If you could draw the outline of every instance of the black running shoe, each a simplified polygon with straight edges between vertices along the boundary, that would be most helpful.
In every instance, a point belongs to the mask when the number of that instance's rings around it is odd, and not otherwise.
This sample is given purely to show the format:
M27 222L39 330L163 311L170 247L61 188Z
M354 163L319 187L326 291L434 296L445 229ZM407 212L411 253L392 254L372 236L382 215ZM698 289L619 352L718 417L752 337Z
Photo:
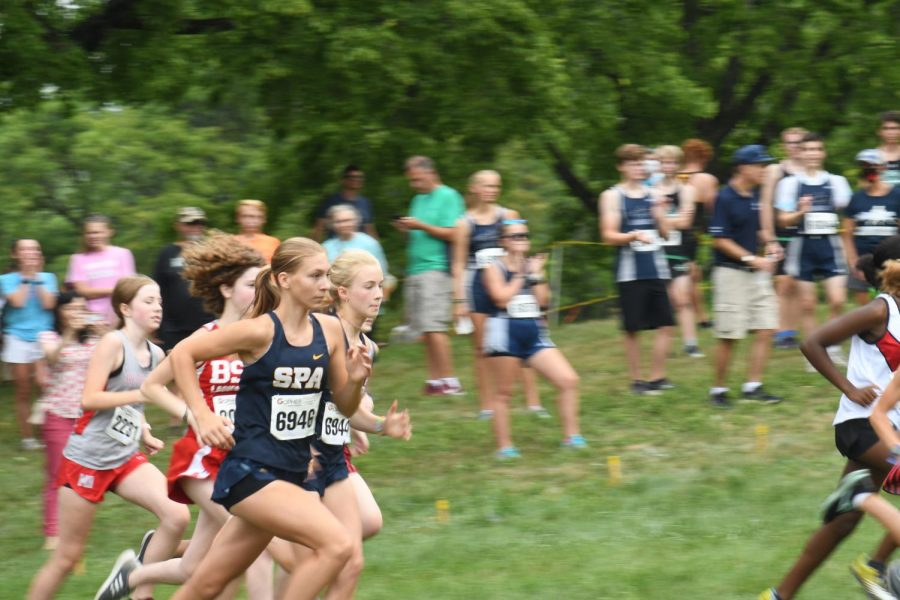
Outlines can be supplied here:
M133 550L129 549L121 553L113 567L112 571L95 596L93 600L123 600L128 598L130 594L130 590L128 584L128 578L131 572L140 566Z
M853 505L854 498L860 494L869 493L874 493L878 490L871 478L869 470L862 469L849 473L843 477L837 488L825 501L822 506L823 522L827 524L842 514L856 510Z
M141 542L137 556L137 561L143 564L146 551L149 544L156 530L148 530L144 535Z
M650 388L652 390L660 392L674 389L675 385L665 378L660 378L662 379L652 380L647 382L647 384Z
M719 393L709 393L709 399L710 403L713 407L723 409L728 409L732 408L730 400L726 392L721 392Z
M657 395L661 393L661 391L657 389L649 382L641 380L634 380L630 389L632 394L641 395Z
M761 384L760 386L751 392L742 392L742 398L746 400L752 400L770 404L780 403L784 398L768 393Z

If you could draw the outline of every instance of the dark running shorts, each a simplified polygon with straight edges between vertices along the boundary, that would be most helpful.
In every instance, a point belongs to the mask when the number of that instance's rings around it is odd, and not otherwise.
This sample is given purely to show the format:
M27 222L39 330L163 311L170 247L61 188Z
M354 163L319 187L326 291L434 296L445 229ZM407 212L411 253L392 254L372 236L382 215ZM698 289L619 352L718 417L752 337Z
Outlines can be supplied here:
M659 279L617 282L622 320L622 326L625 331L632 332L657 329L662 327L675 325L667 290L667 280Z
M257 492L274 481L281 480L298 486L307 491L319 493L315 480L310 479L307 472L287 471L266 466L249 459L228 456L220 466L211 498L230 511L233 506Z
M878 443L879 439L868 419L853 419L834 425L836 447L843 456L855 461L873 446Z

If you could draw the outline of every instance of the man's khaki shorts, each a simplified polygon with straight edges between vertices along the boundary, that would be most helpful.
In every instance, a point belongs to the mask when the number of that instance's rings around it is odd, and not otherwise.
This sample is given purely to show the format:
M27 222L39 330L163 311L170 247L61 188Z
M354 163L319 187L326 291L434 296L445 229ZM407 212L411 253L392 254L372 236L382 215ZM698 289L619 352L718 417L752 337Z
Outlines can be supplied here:
M452 276L448 273L440 271L427 271L406 278L404 284L404 294L407 323L416 335L434 332L446 332L451 318L451 312L453 289Z
M773 287L771 274L761 271L747 271L725 267L717 266L712 270L713 304L716 337L722 339L744 339L748 331L763 330L775 330L778 324L777 301Z

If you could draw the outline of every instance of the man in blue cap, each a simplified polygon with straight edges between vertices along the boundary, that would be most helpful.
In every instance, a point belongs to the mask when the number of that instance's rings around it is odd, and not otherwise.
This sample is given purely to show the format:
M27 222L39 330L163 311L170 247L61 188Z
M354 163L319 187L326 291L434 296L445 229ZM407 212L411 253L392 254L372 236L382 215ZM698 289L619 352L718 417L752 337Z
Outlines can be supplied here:
M727 374L735 342L746 337L748 331L756 332L750 354L747 379L741 389L743 398L769 403L781 402L781 398L767 392L763 387L762 380L773 333L777 326L777 304L772 282L772 275L781 250L775 239L769 220L761 223L759 188L765 177L765 166L774 160L762 145L748 145L737 150L733 155L734 173L728 183L718 193L709 232L714 239L714 264L712 275L715 334L718 340L714 353L715 380L709 394L712 405L719 408L729 408Z
M815 133L806 133L801 142L802 171L779 181L775 193L775 205L779 224L783 227L797 226L797 234L788 245L785 261L785 272L797 280L801 315L801 328L805 338L816 328L815 310L818 302L816 281L821 279L832 319L840 315L846 302L846 284L847 266L839 230L839 213L848 205L852 192L846 178L826 172L822 167L826 154L823 138ZM828 349L832 361L839 366L847 365L838 345Z

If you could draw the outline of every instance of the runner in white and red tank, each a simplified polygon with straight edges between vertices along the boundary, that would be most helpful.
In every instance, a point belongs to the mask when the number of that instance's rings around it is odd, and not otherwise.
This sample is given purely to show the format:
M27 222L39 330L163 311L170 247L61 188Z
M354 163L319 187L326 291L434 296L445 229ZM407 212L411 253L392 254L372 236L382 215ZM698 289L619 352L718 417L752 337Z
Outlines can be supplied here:
M839 452L847 458L842 474L868 469L877 487L885 483L892 466L890 446L873 426L881 418L883 428L891 430L900 423L900 415L888 393L883 396L900 364L900 261L900 236L893 236L878 244L873 253L861 257L857 265L870 284L884 292L866 305L829 322L818 329L803 343L802 350L812 365L842 393L834 424L835 444ZM768 600L790 600L799 588L855 528L862 516L859 510L833 515L811 536L792 568L777 587L766 591L759 597ZM875 589L880 580L879 572L897 545L888 534L870 558L862 556L852 564L851 570L872 598L883 592ZM846 375L837 368L828 353L828 347L848 339L852 340Z

